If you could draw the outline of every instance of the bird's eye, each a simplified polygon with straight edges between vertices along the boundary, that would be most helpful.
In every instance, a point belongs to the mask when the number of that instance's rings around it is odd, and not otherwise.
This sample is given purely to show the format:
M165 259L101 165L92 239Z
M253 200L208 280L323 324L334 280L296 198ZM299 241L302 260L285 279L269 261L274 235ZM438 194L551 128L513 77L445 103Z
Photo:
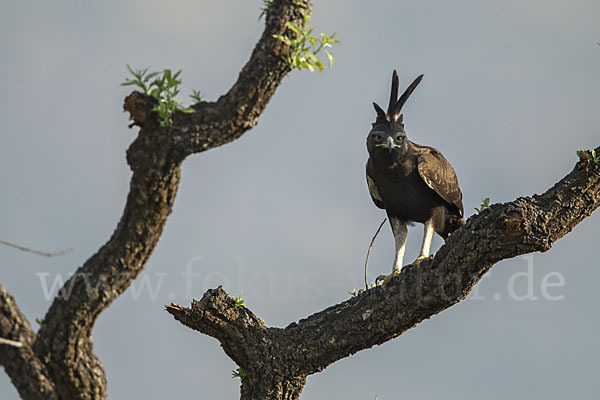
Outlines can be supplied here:
M396 139L396 141L401 142L403 139L403 137L401 136L397 136Z
M376 142L380 142L383 141L383 137L380 135L375 135L374 139L375 139Z

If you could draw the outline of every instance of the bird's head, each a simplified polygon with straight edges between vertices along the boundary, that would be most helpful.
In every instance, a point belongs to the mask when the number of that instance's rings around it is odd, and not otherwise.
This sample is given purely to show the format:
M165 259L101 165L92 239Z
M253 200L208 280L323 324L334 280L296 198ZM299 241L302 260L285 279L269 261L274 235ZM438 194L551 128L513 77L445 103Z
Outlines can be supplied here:
M393 71L391 92L387 114L378 104L373 103L377 116L376 121L372 124L372 128L367 138L367 147L371 155L377 151L386 151L390 153L403 153L407 148L407 140L403 122L403 114L401 114L401 109L409 97L420 82L424 75L419 75L398 99L398 94L399 80L396 70Z

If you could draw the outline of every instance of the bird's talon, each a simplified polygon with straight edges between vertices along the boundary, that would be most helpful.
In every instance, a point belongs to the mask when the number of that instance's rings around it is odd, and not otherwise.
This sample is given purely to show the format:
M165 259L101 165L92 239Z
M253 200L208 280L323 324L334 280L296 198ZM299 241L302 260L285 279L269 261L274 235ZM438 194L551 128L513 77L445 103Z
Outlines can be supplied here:
M421 262L425 260L429 260L432 259L433 256L428 256L420 255L416 260L411 263L411 265L416 266L418 266Z
M401 271L397 270L394 270L391 274L387 275L379 275L376 279L375 283L383 288L384 288L388 285L390 281L396 274L400 274ZM382 281L381 285L379 285L380 280L381 281Z

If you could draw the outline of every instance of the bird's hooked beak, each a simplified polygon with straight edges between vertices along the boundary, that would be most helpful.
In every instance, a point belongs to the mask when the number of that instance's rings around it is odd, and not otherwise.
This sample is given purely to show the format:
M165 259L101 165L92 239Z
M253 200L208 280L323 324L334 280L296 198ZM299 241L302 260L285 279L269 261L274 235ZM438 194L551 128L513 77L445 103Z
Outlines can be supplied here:
M386 141L386 146L388 149L390 153L391 153L395 145L394 140L391 136L389 136Z

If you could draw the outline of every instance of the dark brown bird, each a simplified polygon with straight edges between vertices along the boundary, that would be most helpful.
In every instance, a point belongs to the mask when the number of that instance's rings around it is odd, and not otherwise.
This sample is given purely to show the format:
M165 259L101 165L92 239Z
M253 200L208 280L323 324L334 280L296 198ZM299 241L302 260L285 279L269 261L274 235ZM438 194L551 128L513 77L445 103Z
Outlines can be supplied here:
M417 77L398 99L399 82L397 72L393 71L390 100L387 112L373 102L377 115L367 138L367 146L369 157L366 167L366 176L370 194L376 206L386 210L395 239L396 255L391 275L378 277L378 281L385 276L384 284L402 268L407 236L407 224L414 222L424 223L424 236L420 256L411 264L417 264L429 257L431 243L434 231L445 239L454 231L465 224L462 195L454 169L439 151L433 147L413 143L407 138L403 122L402 107L424 76Z

